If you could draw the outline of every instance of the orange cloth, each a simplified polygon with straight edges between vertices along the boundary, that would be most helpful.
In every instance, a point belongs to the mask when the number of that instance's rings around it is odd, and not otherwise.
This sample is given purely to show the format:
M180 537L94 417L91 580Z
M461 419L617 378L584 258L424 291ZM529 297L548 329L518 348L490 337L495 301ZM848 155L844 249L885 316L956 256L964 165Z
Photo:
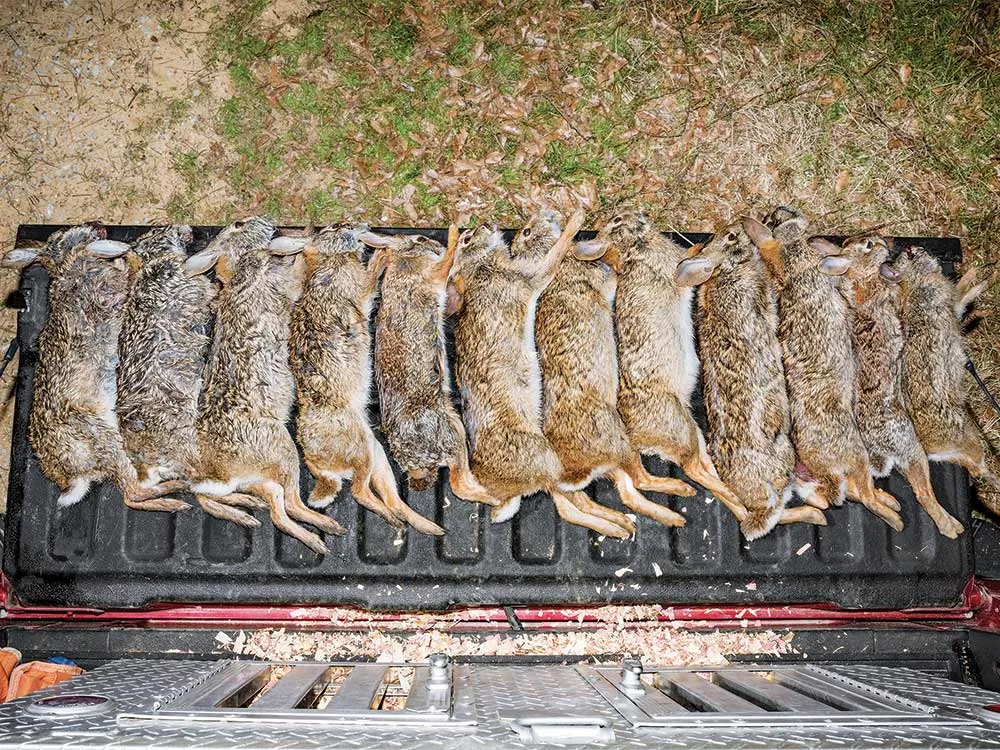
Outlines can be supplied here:
M38 661L34 661L15 667L10 677L6 700L12 700L59 683L69 679L83 672L80 667Z
M8 691L9 681L14 670L20 661L22 655L18 650L8 647L0 648L0 702L5 702Z

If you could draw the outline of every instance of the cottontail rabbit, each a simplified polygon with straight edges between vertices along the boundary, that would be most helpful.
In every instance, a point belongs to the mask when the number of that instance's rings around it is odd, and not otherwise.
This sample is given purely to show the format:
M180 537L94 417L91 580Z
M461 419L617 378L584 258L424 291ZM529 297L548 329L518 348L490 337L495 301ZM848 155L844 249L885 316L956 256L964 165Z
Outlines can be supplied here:
M339 225L316 232L302 252L308 269L305 289L292 311L290 344L291 364L296 384L298 405L297 436L307 466L317 480L307 504L321 508L336 499L343 479L351 479L351 492L358 502L398 527L405 521L424 533L442 534L444 530L408 507L400 497L388 458L369 425L367 411L371 382L370 315L382 267L378 261L367 268L363 258L365 246L358 237L368 231L368 226ZM385 255L375 255L376 260L383 260Z
M768 534L778 523L805 522L824 526L827 521L819 509L807 506L786 508L791 497L795 457L790 438L790 413L778 334L777 302L765 266L741 223L735 223L713 237L696 255L680 263L674 277L678 285L700 285L697 324L703 374L703 392L708 421L710 451L722 480L745 502L749 515L740 524L745 538L752 540Z
M791 411L793 442L798 459L819 486L808 487L803 483L801 491L806 501L824 507L830 503L841 505L846 495L858 500L898 531L903 528L896 499L874 487L868 454L854 418L856 375L852 344L852 311L841 277L851 263L847 256L830 254L822 244L809 243L807 219L795 209L780 207L767 217L767 226L749 218L744 227L773 272L778 291L779 326L777 335L781 344Z
M39 261L50 275L48 320L38 342L39 363L35 378L28 437L44 474L59 487L58 508L72 505L84 498L93 482L111 479L122 493L127 506L142 510L176 511L189 507L185 502L160 496L178 487L142 489L125 449L115 414L117 350L128 283L128 272L120 257L128 248L127 244L107 240L104 227L90 223L53 233L42 248L15 248L4 257L3 266L20 268Z
M189 278L184 271L186 248L193 236L189 226L168 226L151 230L134 242L124 256L132 271L119 342L118 391L116 410L126 450L137 471L142 488L189 489L188 477L197 465L198 447L196 424L216 288L205 276ZM231 506L261 507L261 500L234 492L221 502L205 496L196 497L207 512L251 528L259 525L257 519Z
M562 260L553 279L538 300L535 333L543 386L543 431L563 465L558 487L567 492L582 489L598 476L607 476L613 480L624 505L636 512L648 516L668 526L684 526L685 520L681 515L646 498L639 490L649 490L677 496L694 496L695 490L679 479L649 476L628 439L624 424L617 410L618 372L614 328L613 302L617 280L616 271L610 264L588 256L589 244L577 243L572 256ZM558 240L561 229L557 213L539 213L532 222L534 242L550 247ZM603 254L603 248L597 247L594 254Z
M688 477L712 492L742 523L748 512L739 497L721 480L709 455L702 434L690 413L690 400L697 382L698 366L691 312L693 289L679 285L672 279L678 266L688 252L662 235L641 212L614 215L599 232L593 243L594 253L604 249L605 254L619 269L615 306L619 376L618 410L624 422L631 445L643 454L653 454L680 465Z
M320 537L295 522L306 522L328 533L344 533L335 520L307 508L299 494L299 454L286 426L294 398L294 384L288 361L289 322L293 303L300 296L305 263L300 254L306 240L286 237L272 238L276 227L268 220L256 217L226 227L206 248L186 260L185 271L194 277L214 267L221 286L197 423L200 453L193 491L221 503L234 492L246 492L267 503L274 526L321 555L329 551Z
M927 457L919 441L905 406L902 393L903 337L898 286L883 276L879 269L888 260L889 246L881 237L867 237L845 243L842 252L853 260L846 274L852 285L851 299L854 311L853 330L853 346L857 372L857 398L855 409L857 424L869 453L872 474L876 477L887 477L895 466L906 476L918 501L943 535L955 539L964 529L963 525L944 510L936 499L931 482ZM831 254L841 253L840 249L832 245L826 248Z
M368 232L359 236L363 242L378 249L369 263L384 267L379 307L376 317L375 368L380 404L382 431L394 456L407 475L411 489L422 489L433 483L441 466L449 467L449 482L454 494L462 499L495 505L499 502L476 481L470 470L465 430L460 417L451 402L451 389L444 330L444 314L448 282L457 250L455 242L449 242L448 248L422 235L388 236Z
M918 437L929 459L959 464L975 476L1000 486L1000 480L987 469L982 436L966 404L963 383L967 358L964 348L959 320L969 302L978 292L966 276L960 288L944 277L937 261L921 249L907 249L899 254L894 263L883 266L883 275L899 284L902 301L903 344L902 375L904 400Z
M634 532L634 525L626 515L602 507L581 492L564 492L558 488L563 466L542 430L542 382L536 350L534 321L537 300L553 278L560 262L572 246L572 238L582 222L582 212L575 215L561 236L551 239L551 224L558 219L552 212L542 212L520 231L509 248L498 230L488 225L465 233L460 241L460 273L456 280L463 299L455 335L458 381L463 401L463 414L472 447L472 471L480 482L505 503L493 513L494 522L506 521L518 511L521 497L539 491L550 492L559 514L563 519L621 539ZM543 241L535 242L536 229Z

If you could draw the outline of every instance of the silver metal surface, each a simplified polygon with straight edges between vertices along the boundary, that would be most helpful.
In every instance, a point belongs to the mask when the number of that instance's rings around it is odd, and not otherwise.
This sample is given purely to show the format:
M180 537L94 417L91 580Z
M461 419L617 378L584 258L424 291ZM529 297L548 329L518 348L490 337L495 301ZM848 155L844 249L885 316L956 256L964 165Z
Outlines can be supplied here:
M872 726L879 724L946 724L968 723L971 718L936 711L927 704L813 667L761 666L741 668L667 669L636 669L633 664L625 664L621 674L632 675L633 680L614 679L618 672L610 667L577 667L581 674L624 717L641 728L735 727L802 727L811 725ZM637 677L647 689L638 690L632 686Z
M330 712L353 714L370 711L372 703L378 690L383 684L388 668L387 666L373 664L355 666L324 710Z
M311 693L316 685L326 676L330 669L324 664L296 665L272 687L263 694L253 705L254 711L266 711L292 709L298 707L305 697Z
M0 750L103 750L107 748L238 750L335 750L342 748L395 748L409 750L444 747L471 750L541 747L547 744L624 748L682 748L689 750L755 748L856 750L878 748L1000 749L1000 726L980 715L983 706L1000 703L1000 695L908 670L866 666L823 668L803 666L788 670L757 665L741 674L769 672L767 681L807 695L789 683L826 686L827 694L805 696L823 704L838 701L840 714L895 712L896 722L804 723L796 719L816 709L802 702L803 712L767 710L751 716L787 722L716 725L644 725L617 708L592 682L597 678L629 706L633 716L672 716L678 712L656 702L658 682L676 678L682 671L648 667L641 674L644 691L638 705L620 691L621 666L584 668L567 665L508 666L451 664L454 693L451 716L466 716L467 724L419 723L426 705L408 702L402 710L373 712L407 719L379 724L356 720L341 723L312 723L295 717L327 713L304 709L285 709L281 720L206 721L201 714L233 715L232 708L178 711L167 721L149 721L149 717L207 696L213 684L238 682L231 662L164 661L129 660L112 663L34 695L0 705ZM103 695L114 701L114 709L104 715L54 720L31 715L27 707L39 697L71 695ZM789 695L745 679L741 695L750 702L790 701ZM427 664L417 664L409 696L425 694ZM321 666L301 664L313 672L290 671L298 691ZM742 680L727 667L713 684L721 688ZM275 678L272 665L244 661L248 669L262 669L269 682ZM678 704L689 715L691 706ZM262 715L281 716L281 710Z

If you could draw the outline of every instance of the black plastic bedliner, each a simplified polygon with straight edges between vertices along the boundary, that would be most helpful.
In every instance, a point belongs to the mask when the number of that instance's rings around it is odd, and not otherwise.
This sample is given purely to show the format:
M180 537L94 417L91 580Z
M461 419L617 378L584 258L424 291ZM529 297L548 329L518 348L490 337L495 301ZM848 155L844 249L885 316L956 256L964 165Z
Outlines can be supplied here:
M906 482L896 475L880 485L901 499L906 529L898 534L856 502L828 512L828 527L790 525L750 544L741 537L735 520L720 503L700 495L682 499L651 496L682 512L689 521L683 529L669 529L641 516L634 539L619 542L562 522L545 496L528 497L512 522L492 526L487 507L455 499L444 481L429 491L409 493L408 503L447 529L444 538L432 538L410 531L399 532L349 498L349 484L328 511L347 529L346 536L325 538L332 552L323 559L273 528L262 511L263 527L253 532L203 514L197 507L177 515L127 510L116 490L104 484L75 506L56 511L57 488L45 479L26 440L39 335L46 321L48 276L40 266L25 270L20 286L29 306L19 317L20 353L3 566L15 600L21 604L104 609L136 608L162 603L354 604L377 609L440 609L463 604L585 604L649 602L679 604L833 603L845 608L888 609L956 606L972 573L971 533L954 542L941 536L917 504ZM943 506L969 528L970 485L967 473L953 466L935 465L932 482ZM962 256L958 239L898 238L895 246L919 245L935 253L950 269ZM599 502L623 510L610 483L600 481L589 490ZM58 225L22 225L18 240L44 240ZM131 242L149 227L108 226L108 238ZM202 247L220 228L195 227L194 251ZM445 242L446 230L378 229L396 232L417 231ZM307 497L313 480L303 466L302 493ZM653 459L646 464L656 474L668 474L666 466ZM707 237L693 233L676 239L698 243Z

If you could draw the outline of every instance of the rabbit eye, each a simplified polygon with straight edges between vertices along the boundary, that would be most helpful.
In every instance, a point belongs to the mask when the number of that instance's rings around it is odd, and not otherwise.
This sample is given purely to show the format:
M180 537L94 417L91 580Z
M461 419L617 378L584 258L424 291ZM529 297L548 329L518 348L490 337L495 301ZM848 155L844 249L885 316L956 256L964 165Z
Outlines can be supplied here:
M525 227L522 231L522 235L528 238L531 234L531 230L532 231L530 227Z
M232 226L236 229L240 229L244 227L246 222L244 221L236 221Z
M726 236L725 240L727 244L733 244L737 242L737 237L735 233L729 232Z
M612 226L616 226L621 224L623 220L621 216L620 215L616 215L611 219L610 223Z

